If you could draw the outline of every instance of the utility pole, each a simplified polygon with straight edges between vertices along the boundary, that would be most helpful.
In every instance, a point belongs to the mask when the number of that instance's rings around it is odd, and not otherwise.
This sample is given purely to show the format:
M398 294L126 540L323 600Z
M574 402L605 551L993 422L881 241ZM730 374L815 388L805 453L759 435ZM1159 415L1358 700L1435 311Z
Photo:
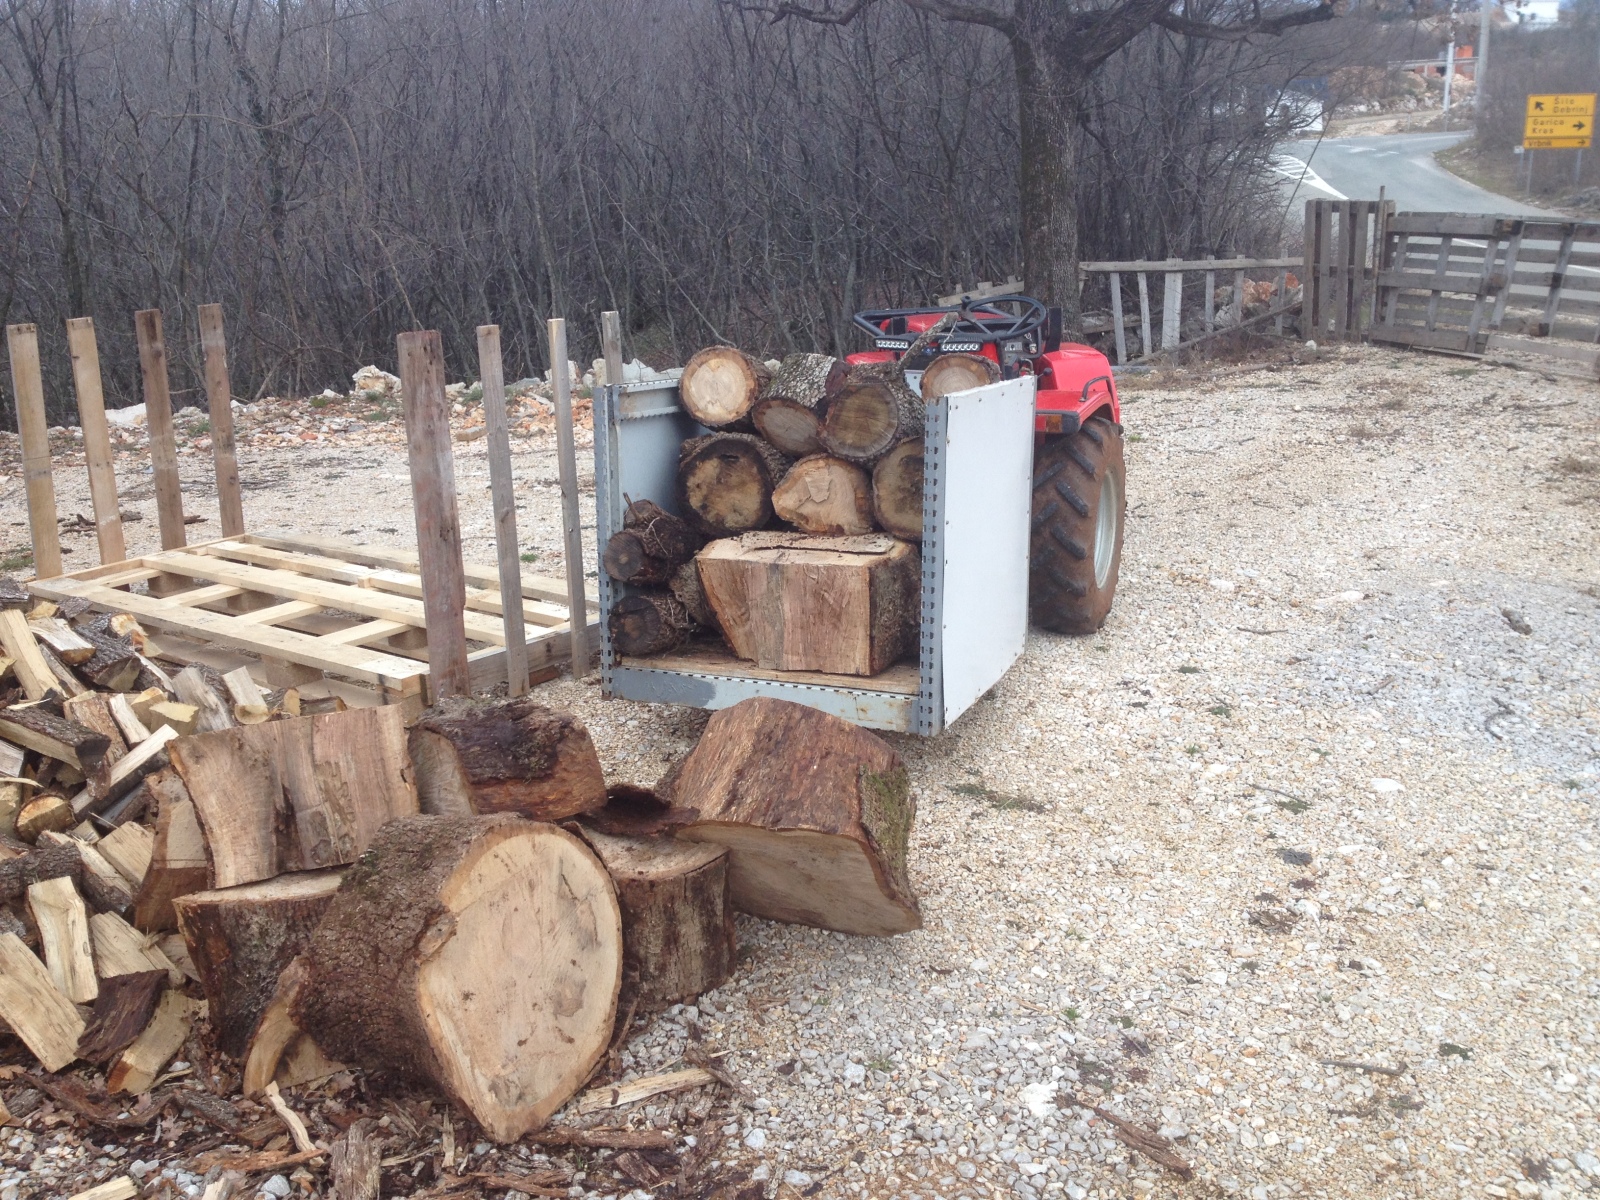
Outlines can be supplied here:
M1447 10L1447 20L1449 24L1449 39L1445 55L1442 109L1445 130L1449 129L1449 117L1451 105L1455 58L1455 39L1454 20L1455 2L1451 0Z
M1474 113L1477 135L1481 138L1485 129L1487 98L1485 82L1491 30L1491 14L1495 0L1480 0L1480 16L1478 42L1475 53L1476 60L1474 72Z

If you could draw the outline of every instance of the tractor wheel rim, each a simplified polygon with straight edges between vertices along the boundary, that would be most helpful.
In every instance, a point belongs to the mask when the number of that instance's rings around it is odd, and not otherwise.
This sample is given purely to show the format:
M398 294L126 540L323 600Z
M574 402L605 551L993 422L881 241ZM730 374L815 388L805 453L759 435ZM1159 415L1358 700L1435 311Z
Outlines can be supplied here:
M1097 513L1094 555L1094 573L1096 588L1103 588L1106 584L1114 558L1121 508L1119 485L1116 474L1108 470L1104 476L1101 487Z

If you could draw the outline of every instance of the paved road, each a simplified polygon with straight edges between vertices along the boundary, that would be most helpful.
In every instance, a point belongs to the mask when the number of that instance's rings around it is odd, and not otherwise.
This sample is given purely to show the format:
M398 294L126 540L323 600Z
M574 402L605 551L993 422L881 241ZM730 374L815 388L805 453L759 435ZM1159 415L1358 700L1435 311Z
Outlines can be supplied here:
M1464 139L1465 132L1384 135L1286 143L1274 163L1276 170L1295 183L1294 205L1313 198L1376 199L1381 186L1400 211L1421 211L1531 215L1555 215L1546 210L1487 191L1448 172L1435 161L1434 153Z

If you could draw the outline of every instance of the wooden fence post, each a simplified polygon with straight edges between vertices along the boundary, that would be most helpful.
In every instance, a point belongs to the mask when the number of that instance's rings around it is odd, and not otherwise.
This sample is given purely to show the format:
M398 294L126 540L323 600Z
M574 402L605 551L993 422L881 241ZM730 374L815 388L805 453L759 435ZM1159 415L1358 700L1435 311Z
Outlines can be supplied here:
M198 306L215 473L219 502L221 531L226 538L244 535L245 529L233 423L231 384L227 360L222 309L220 304L206 304Z
M1161 347L1164 351L1175 349L1180 342L1180 330L1183 275L1181 271L1168 271L1164 278L1163 315L1161 341Z
M161 545L164 550L179 548L187 545L170 396L169 382L161 313L158 308L135 312L135 324L142 376Z
M555 408L559 478L562 494L566 570L569 616L571 670L574 679L582 678L589 670L584 568L571 397L571 387L565 319L555 318L547 321Z
M1126 364L1127 359L1125 325L1119 272L1113 271L1110 275L1110 281L1114 342L1118 365Z
M1141 270L1138 274L1138 286L1141 323L1140 327L1141 357L1148 359L1152 352L1151 330L1147 274Z
M485 325L477 328L480 369L496 543L500 594L506 642L506 670L509 696L522 696L529 690L527 640L524 622L516 506L512 470L499 325Z
M1317 240L1317 201L1309 198L1305 203L1304 232L1304 261L1302 271L1301 333L1303 337L1313 338L1316 332L1319 295L1316 273L1318 263Z
M62 564L36 325L27 323L7 326L8 350L22 456L35 574L40 580L62 574Z
M1215 309L1215 282L1216 274L1214 269L1205 271L1204 324L1205 333L1209 334L1214 331ZM1215 255L1208 255L1207 259L1214 259Z
M399 333L397 343L429 659L429 702L471 693L464 623L465 587L448 415L440 334L433 330Z
M601 314L601 330L602 352L605 364L607 384L620 386L623 381L622 376L623 368L620 315L617 311L606 311Z
M76 397L84 443L100 560L102 564L122 562L127 558L116 486L114 463L104 405L103 387L93 318L84 317L67 320L66 324Z

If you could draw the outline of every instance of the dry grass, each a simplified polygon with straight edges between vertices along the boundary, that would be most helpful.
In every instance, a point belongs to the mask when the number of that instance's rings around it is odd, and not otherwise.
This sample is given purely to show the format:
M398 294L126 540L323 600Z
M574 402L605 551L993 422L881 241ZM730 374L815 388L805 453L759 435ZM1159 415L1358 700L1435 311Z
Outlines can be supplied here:
M1399 394L1392 394L1380 401L1379 406L1383 410L1394 411L1403 410L1407 405L1405 397Z
M1368 440L1380 436L1379 431L1363 421L1358 421L1350 426L1347 432L1350 437L1359 440Z
M1558 461L1556 465L1558 470L1566 474L1579 475L1589 475L1600 474L1600 459L1590 458L1569 454Z

